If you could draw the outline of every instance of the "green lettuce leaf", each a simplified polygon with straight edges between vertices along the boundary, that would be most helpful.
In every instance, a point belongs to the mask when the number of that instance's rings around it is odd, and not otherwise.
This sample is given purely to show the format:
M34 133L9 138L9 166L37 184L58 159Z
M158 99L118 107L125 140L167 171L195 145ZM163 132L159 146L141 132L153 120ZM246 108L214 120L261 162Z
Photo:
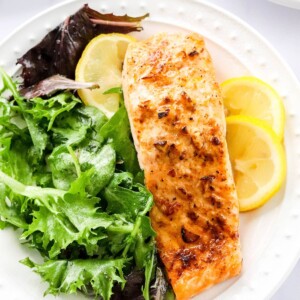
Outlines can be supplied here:
M133 143L131 139L130 126L127 113L123 104L116 113L112 117L100 130L99 135L104 139L112 139L117 154L124 163L124 170L128 171L134 175L141 171L138 163L136 151Z
M82 102L77 98L70 92L63 92L48 99L36 98L31 99L30 101L26 102L26 107L25 112L33 117L33 120L40 122L44 119L46 119L48 124L47 128L48 132L52 127L55 120L57 116L64 112L67 112L74 108L78 103Z
M24 201L23 197L21 196L16 195L11 191L2 183L0 183L0 210L2 219L1 223L2 223L3 228L8 224L13 225L13 226L18 228L27 229L28 225L26 221L26 214L23 213L22 208Z
M49 283L49 289L45 292L55 295L62 293L70 294L75 293L79 289L86 289L86 285L91 285L96 296L100 296L105 300L109 300L112 294L112 289L114 284L117 283L124 285L125 281L123 274L123 269L126 265L128 261L126 259L104 260L95 259L75 260L70 261L64 260L50 260L42 264L36 264L27 258L21 262L31 268L36 272L41 275L42 278Z
M41 237L42 248L47 251L50 258L56 257L73 242L77 242L80 245L84 246L88 254L91 255L98 250L97 241L106 236L98 233L95 237L94 229L105 228L112 224L113 220L106 212L99 212L95 205L101 200L95 197L89 197L84 191L89 179L89 172L83 173L81 177L74 181L69 192L65 192L57 189L43 188L32 186L26 186L5 174L0 171L0 181L4 182L10 189L19 194L34 199L38 209L32 212L33 219L31 223L22 235L23 240L36 232L43 233ZM77 187L82 187L79 191Z
M108 203L107 211L111 213L118 214L124 212L133 219L135 219L139 213L143 211L148 202L152 197L148 190L142 185L138 183L136 184L133 183L133 174L126 172L121 173L116 173L111 181L104 191L104 197Z
M107 144L102 147L98 143L94 143L92 147L78 147L74 149L74 153L78 161L79 167L81 171L86 171L93 168L93 171L89 173L90 175L90 182L87 188L90 195L97 195L110 181L114 173L116 160L116 154L111 144ZM59 189L66 190L70 188L71 184L77 177L76 165L74 163L74 159L67 147L63 145L54 149L48 159L49 165L52 172L54 186Z
M57 145L63 144L72 145L77 145L82 142L85 141L89 143L94 140L102 142L104 140L99 138L98 133L100 129L107 121L106 115L94 107L85 106L83 107L77 106L76 109L71 111L71 113L64 113L58 116L55 121L52 128L54 143Z

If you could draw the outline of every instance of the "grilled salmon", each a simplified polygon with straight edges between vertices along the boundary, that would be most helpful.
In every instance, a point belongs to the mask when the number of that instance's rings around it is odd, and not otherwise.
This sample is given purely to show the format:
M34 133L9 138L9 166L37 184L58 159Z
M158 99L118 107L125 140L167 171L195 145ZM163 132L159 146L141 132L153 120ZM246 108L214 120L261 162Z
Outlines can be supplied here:
M178 300L188 299L212 285L237 275L241 269L241 256L238 230L239 222L238 202L231 169L225 137L226 128L223 104L220 90L215 78L215 74L211 58L205 46L203 38L197 34L157 34L147 40L130 44L126 54L123 71L123 88L126 106L129 116L133 137L138 154L139 162L145 173L145 184L154 196L155 204L150 214L152 225L157 234L157 246L160 257L165 267L167 275Z

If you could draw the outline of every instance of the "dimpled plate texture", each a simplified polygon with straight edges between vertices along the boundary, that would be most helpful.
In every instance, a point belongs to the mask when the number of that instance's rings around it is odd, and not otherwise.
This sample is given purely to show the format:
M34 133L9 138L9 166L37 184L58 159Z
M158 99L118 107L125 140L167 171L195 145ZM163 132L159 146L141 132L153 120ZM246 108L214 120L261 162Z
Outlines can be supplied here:
M233 76L253 75L261 78L275 87L282 97L285 105L287 118L285 140L288 168L286 183L275 197L260 209L241 215L240 233L244 260L242 274L238 277L213 287L197 296L196 300L219 299L233 300L266 299L272 295L290 272L300 255L300 240L298 236L300 225L300 116L299 100L300 96L300 85L288 67L266 41L245 23L223 10L202 1L190 0L183 1L177 0L124 0L92 0L88 2L92 8L108 13L138 15L149 12L151 17L144 23L144 32L133 34L141 40L157 32L196 31L204 36L216 68L217 78L220 82ZM15 300L24 300L41 299L47 285L41 282L40 277L17 261L29 256L36 261L41 261L37 253L20 244L17 237L19 233L9 229L0 232L0 299ZM12 74L19 69L15 64L17 58L34 45L50 30L88 1L76 0L62 3L40 14L26 23L0 44L0 65ZM50 295L45 299L86 299L81 294L75 295L54 297Z

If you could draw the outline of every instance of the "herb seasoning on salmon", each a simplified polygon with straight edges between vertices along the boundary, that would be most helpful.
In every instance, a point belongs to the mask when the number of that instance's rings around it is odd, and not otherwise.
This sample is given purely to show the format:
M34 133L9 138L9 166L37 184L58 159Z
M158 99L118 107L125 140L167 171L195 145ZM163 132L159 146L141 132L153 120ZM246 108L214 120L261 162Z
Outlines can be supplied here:
M128 111L133 136L138 155L140 166L144 169L146 185L154 196L155 204L151 212L151 223L157 234L157 248L171 284L178 300L187 299L195 295L207 287L239 274L242 262L238 230L239 220L238 202L231 169L225 137L226 128L222 97L216 80L212 61L201 36L194 34L157 34L147 40L129 45L125 59L123 74L123 88L126 107Z

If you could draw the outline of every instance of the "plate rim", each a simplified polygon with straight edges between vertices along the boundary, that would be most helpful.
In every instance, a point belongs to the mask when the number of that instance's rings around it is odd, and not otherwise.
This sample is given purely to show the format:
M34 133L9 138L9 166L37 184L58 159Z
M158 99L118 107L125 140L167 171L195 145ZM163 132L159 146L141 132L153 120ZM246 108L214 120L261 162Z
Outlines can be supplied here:
M273 54L289 75L293 80L292 85L295 85L300 92L300 85L299 81L297 77L291 68L274 47L266 38L246 22L239 17L225 9L215 4L202 0L189 0L185 2L191 2L196 3L207 6L220 13L221 13L227 17L243 27L257 39ZM52 11L64 6L70 3L82 2L82 0L67 0L56 4L42 11L24 22L3 39L0 42L0 50L4 45L4 44L12 38L26 26L45 15ZM295 266L300 257L300 240L299 242L298 252L292 259L293 263L290 263L288 268L287 266L283 275L277 280L277 284L273 284L273 288L268 292L268 297L272 296L280 286L286 279Z

